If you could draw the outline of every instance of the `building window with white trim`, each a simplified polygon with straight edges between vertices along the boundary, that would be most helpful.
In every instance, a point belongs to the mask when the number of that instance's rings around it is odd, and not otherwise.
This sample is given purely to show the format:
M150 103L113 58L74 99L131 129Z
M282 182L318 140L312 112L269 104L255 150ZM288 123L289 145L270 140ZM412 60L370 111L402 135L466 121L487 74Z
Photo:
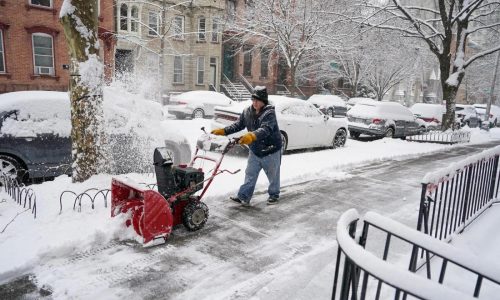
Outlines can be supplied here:
M216 43L218 43L218 39L219 21L217 18L214 18L212 21L212 27L211 42Z
M41 33L34 33L32 36L33 53L34 67L34 74L39 75L54 75L54 63L53 44L53 40L52 36L47 34Z
M149 11L148 25L149 29L148 30L148 34L151 36L157 36L159 35L158 28L158 13L153 11Z
M0 73L5 73L6 71L5 62L5 58L3 42L3 32L0 28Z
M206 21L205 17L201 17L199 18L198 19L198 41L205 41L206 39Z
M178 16L180 15L176 16L175 15L173 22L173 26L174 38L179 39L184 39L184 16Z
M204 84L205 66L205 57L201 56L197 58L197 84L200 85Z
M40 6L50 8L52 8L52 0L30 0L30 4L34 6Z
M120 9L120 18L119 22L120 26L120 30L127 31L128 29L128 6L125 4L121 4Z
M173 83L176 84L182 84L183 82L183 58L180 56L175 56L174 59L174 71L173 69L174 76Z
M131 11L131 18L130 31L133 32L138 32L139 30L139 10L137 6L132 6Z

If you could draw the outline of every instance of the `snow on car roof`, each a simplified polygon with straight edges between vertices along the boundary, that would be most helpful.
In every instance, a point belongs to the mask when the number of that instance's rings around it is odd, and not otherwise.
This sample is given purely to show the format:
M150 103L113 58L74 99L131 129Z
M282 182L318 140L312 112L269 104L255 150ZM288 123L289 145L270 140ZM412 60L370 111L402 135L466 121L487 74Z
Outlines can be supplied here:
M339 96L333 95L324 95L316 94L309 97L308 101L314 104L316 104L322 106L330 106L334 105L337 106L346 107L346 104L344 100L342 100Z
M230 98L225 95L224 94L212 91L190 91L178 95L172 96L173 99L178 101L179 100L195 100L197 99L202 100L208 98L224 101L232 101Z
M446 113L445 112L445 108L443 105L437 104L420 103L416 103L409 108L411 112L425 118L435 118L441 121L442 117L442 114Z
M388 102L370 101L372 102L359 103L353 106L348 112L348 116L363 118L372 118L393 119L409 121L413 121L415 118L413 114L409 109L398 103L394 102Z

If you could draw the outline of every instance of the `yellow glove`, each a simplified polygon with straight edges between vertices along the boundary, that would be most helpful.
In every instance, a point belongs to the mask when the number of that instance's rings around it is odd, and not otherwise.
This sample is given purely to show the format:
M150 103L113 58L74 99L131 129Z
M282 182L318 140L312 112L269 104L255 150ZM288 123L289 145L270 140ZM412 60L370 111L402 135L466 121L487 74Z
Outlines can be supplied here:
M240 137L239 142L239 144L246 145L248 145L252 143L257 139L256 135L252 132L248 132L246 133Z
M218 128L213 130L212 129L211 134L216 135L225 135L225 131L224 128Z

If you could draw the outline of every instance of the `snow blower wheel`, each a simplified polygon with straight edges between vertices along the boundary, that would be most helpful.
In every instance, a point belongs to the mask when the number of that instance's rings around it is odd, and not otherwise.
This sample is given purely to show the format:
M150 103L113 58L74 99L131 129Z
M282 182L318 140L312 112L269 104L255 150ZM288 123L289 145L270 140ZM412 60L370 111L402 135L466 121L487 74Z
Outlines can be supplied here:
M208 208L206 204L202 202L191 202L184 208L182 216L182 220L184 225L187 229L191 231L195 231L200 229L204 226L208 219Z

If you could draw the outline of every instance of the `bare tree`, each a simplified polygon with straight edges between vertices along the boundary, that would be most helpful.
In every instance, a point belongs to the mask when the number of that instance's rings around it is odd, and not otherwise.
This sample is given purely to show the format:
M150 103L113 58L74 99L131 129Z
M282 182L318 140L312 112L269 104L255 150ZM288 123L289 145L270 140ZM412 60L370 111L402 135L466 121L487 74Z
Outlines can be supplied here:
M247 2L246 14L228 24L226 29L234 33L230 40L239 44L244 51L251 51L264 48L269 50L270 54L283 59L288 69L288 84L292 87L297 87L297 70L305 58L312 57L316 55L322 47L325 47L325 34L336 22L334 18L325 18L325 13L334 9L340 1L332 0L252 0Z
M97 0L65 0L62 5L60 16L71 57L70 97L71 105L71 119L72 129L71 133L72 143L72 178L74 182L81 182L98 173L102 165L103 151L102 145L104 136L103 123L102 93L103 75L103 65L98 56L99 46L97 35L98 24L97 13Z
M500 8L500 0L451 0L419 1L417 5L412 1L404 1L412 4L405 5L401 0L381 1L376 1L363 0L365 7L370 8L372 12L368 16L358 20L362 23L378 28L400 32L404 36L422 40L439 61L443 99L446 103L446 112L443 122L443 129L452 128L455 121L455 106L457 92L464 77L467 68L478 59L484 56L500 50L500 41L490 48L471 53L467 46L471 36L479 34L484 31L499 30L500 22L496 21L492 16L498 15ZM388 2L384 5L379 5L380 2Z

